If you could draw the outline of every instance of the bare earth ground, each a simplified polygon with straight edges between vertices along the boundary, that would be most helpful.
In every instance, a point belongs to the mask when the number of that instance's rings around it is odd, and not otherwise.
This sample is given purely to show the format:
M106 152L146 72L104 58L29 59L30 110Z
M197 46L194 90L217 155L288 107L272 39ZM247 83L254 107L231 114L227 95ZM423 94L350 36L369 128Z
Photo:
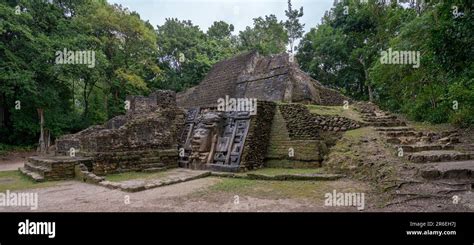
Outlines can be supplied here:
M18 168L23 166L26 158L35 154L35 152L13 152L4 156L0 156L0 171L17 170Z
M345 179L336 181L320 182L298 181L267 181L218 178L214 177L210 177L134 193L130 193L75 181L57 182L57 186L45 188L26 190L20 192L37 192L39 197L39 208L35 211L48 212L110 212L121 211L132 212L136 211L145 212L149 211L156 212L195 212L264 211L268 212L295 211L329 212L336 211L356 211L356 207L324 207L324 193L337 189L339 191L368 191L364 184ZM0 212L31 211L28 207L0 207ZM287 193L301 188L306 190L302 193L290 194ZM231 183L235 181L243 181L242 185ZM225 181L231 181L230 186L226 186ZM306 192L307 188L312 190ZM366 206L366 210L371 208Z

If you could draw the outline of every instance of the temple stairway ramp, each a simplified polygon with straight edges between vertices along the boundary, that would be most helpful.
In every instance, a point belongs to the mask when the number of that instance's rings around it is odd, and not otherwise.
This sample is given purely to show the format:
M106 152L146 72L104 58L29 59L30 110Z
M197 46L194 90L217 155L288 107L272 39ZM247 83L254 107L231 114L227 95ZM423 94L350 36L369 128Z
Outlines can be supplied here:
M418 132L407 126L406 123L398 119L395 115L376 109L369 109L365 108L359 110L366 125L374 126L377 131L386 137L388 143L394 144L397 152L402 152L402 156L409 161L420 165L419 175L424 178L429 180L442 179L448 179L457 181L470 180L474 179L474 152L468 147L458 147L458 140L454 137L444 137L437 140L433 140L434 133Z
M307 168L305 167L313 168L321 166L322 157L320 152L321 146L321 142L318 140L310 140L311 135L306 135L302 136L309 139L304 140L299 140L291 139L287 127L286 122L280 110L277 108L273 119L271 132L270 133L270 141L267 149L267 153L265 159L265 167L280 167ZM291 149L294 153L294 155L290 156Z

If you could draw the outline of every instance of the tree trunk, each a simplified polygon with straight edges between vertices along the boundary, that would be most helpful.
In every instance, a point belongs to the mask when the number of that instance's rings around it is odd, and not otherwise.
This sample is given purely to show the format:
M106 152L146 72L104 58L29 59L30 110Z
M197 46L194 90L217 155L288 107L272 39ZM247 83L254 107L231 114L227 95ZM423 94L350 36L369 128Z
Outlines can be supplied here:
M4 126L5 126L6 103L5 104L6 98L6 97L4 93L3 93L0 98L0 128Z
M369 100L371 102L373 102L373 91L371 86L368 81L368 73L364 60L361 58L357 59L359 60L360 64L362 64L364 72L365 81L364 82L366 85L368 90Z
M111 94L111 90L109 86L108 88L104 88L103 90L104 96L104 107L107 118L108 119L110 118L109 113L109 104L108 106L110 96Z
M83 95L84 107L83 118L87 120L88 113L89 111L88 94L87 89L88 89L87 82L84 82L84 88Z
M369 101L372 102L373 102L373 93L372 88L370 84L367 85L368 89Z
M39 144L37 150L37 152L41 154L45 154L47 150L46 151L46 146L44 128L44 109L40 108L37 108L38 115L40 119L40 133Z

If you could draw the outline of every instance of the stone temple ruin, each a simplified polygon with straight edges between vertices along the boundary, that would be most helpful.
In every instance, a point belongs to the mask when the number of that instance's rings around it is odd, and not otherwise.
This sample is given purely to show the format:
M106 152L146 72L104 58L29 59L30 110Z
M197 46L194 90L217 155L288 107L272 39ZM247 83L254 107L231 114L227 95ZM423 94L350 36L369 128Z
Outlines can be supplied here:
M38 180L45 179L53 180L70 178L74 177L74 165L83 164L93 173L99 175L119 172L145 170L159 170L178 166L178 159L177 144L184 120L185 111L176 106L175 93L170 91L157 91L148 97L136 96L129 96L126 100L130 102L130 108L125 115L114 117L103 125L93 126L75 134L63 136L56 140L56 150L53 156L31 157L21 171Z
M178 105L185 108L202 107L215 105L218 99L227 96L237 98L255 98L259 101L273 101L288 102L309 103L321 105L342 105L345 100L350 100L335 90L331 89L325 87L298 68L296 61L287 54L282 54L268 57L259 55L257 52L250 52L215 64L198 86L191 88L184 92L178 93L177 98Z
M63 136L56 140L54 156L31 157L20 171L38 181L74 178L77 174L90 172L97 182L102 181L99 177L107 174L130 171L158 171L176 167L234 172L243 171L269 166L298 167L296 166L319 167L327 150L322 133L335 133L361 127L358 123L350 119L312 114L304 104L333 105L342 105L348 99L336 91L323 86L300 70L295 62L286 54L266 57L254 52L250 52L215 64L199 85L177 94L170 91L156 91L147 97L139 96L129 96L130 108L125 115L114 117L103 125L93 126L75 134ZM223 110L218 107L218 100L227 97L257 99L256 112L237 110ZM290 148L295 154L288 154Z

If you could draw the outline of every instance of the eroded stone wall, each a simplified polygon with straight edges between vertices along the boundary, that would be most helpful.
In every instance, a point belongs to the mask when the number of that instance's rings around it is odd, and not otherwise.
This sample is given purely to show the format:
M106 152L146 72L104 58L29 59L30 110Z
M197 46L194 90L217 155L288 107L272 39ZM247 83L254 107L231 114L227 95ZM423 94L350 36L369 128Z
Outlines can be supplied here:
M319 132L322 131L335 131L333 132L346 131L352 129L359 128L360 124L353 120L343 117L338 116L320 115L312 113L309 110L305 105L299 104L283 104L278 106L287 124L288 131L291 138L296 140L307 139L319 139Z
M264 162L265 156L267 152L270 139L271 130L272 126L272 121L275 115L276 103L272 102L260 101L258 104L258 112L256 116L252 117L246 141L244 146L243 153L241 160L241 164L246 170L260 168L264 166Z
M71 155L71 148L75 155L93 157L92 172L100 175L113 172L118 172L160 167L176 167L178 159L178 143L180 134L184 125L185 111L176 105L175 93L171 91L156 91L147 97L139 96L132 96L126 97L130 107L126 114L115 117L102 125L93 126L76 134L66 135L58 139L56 145L56 155Z

